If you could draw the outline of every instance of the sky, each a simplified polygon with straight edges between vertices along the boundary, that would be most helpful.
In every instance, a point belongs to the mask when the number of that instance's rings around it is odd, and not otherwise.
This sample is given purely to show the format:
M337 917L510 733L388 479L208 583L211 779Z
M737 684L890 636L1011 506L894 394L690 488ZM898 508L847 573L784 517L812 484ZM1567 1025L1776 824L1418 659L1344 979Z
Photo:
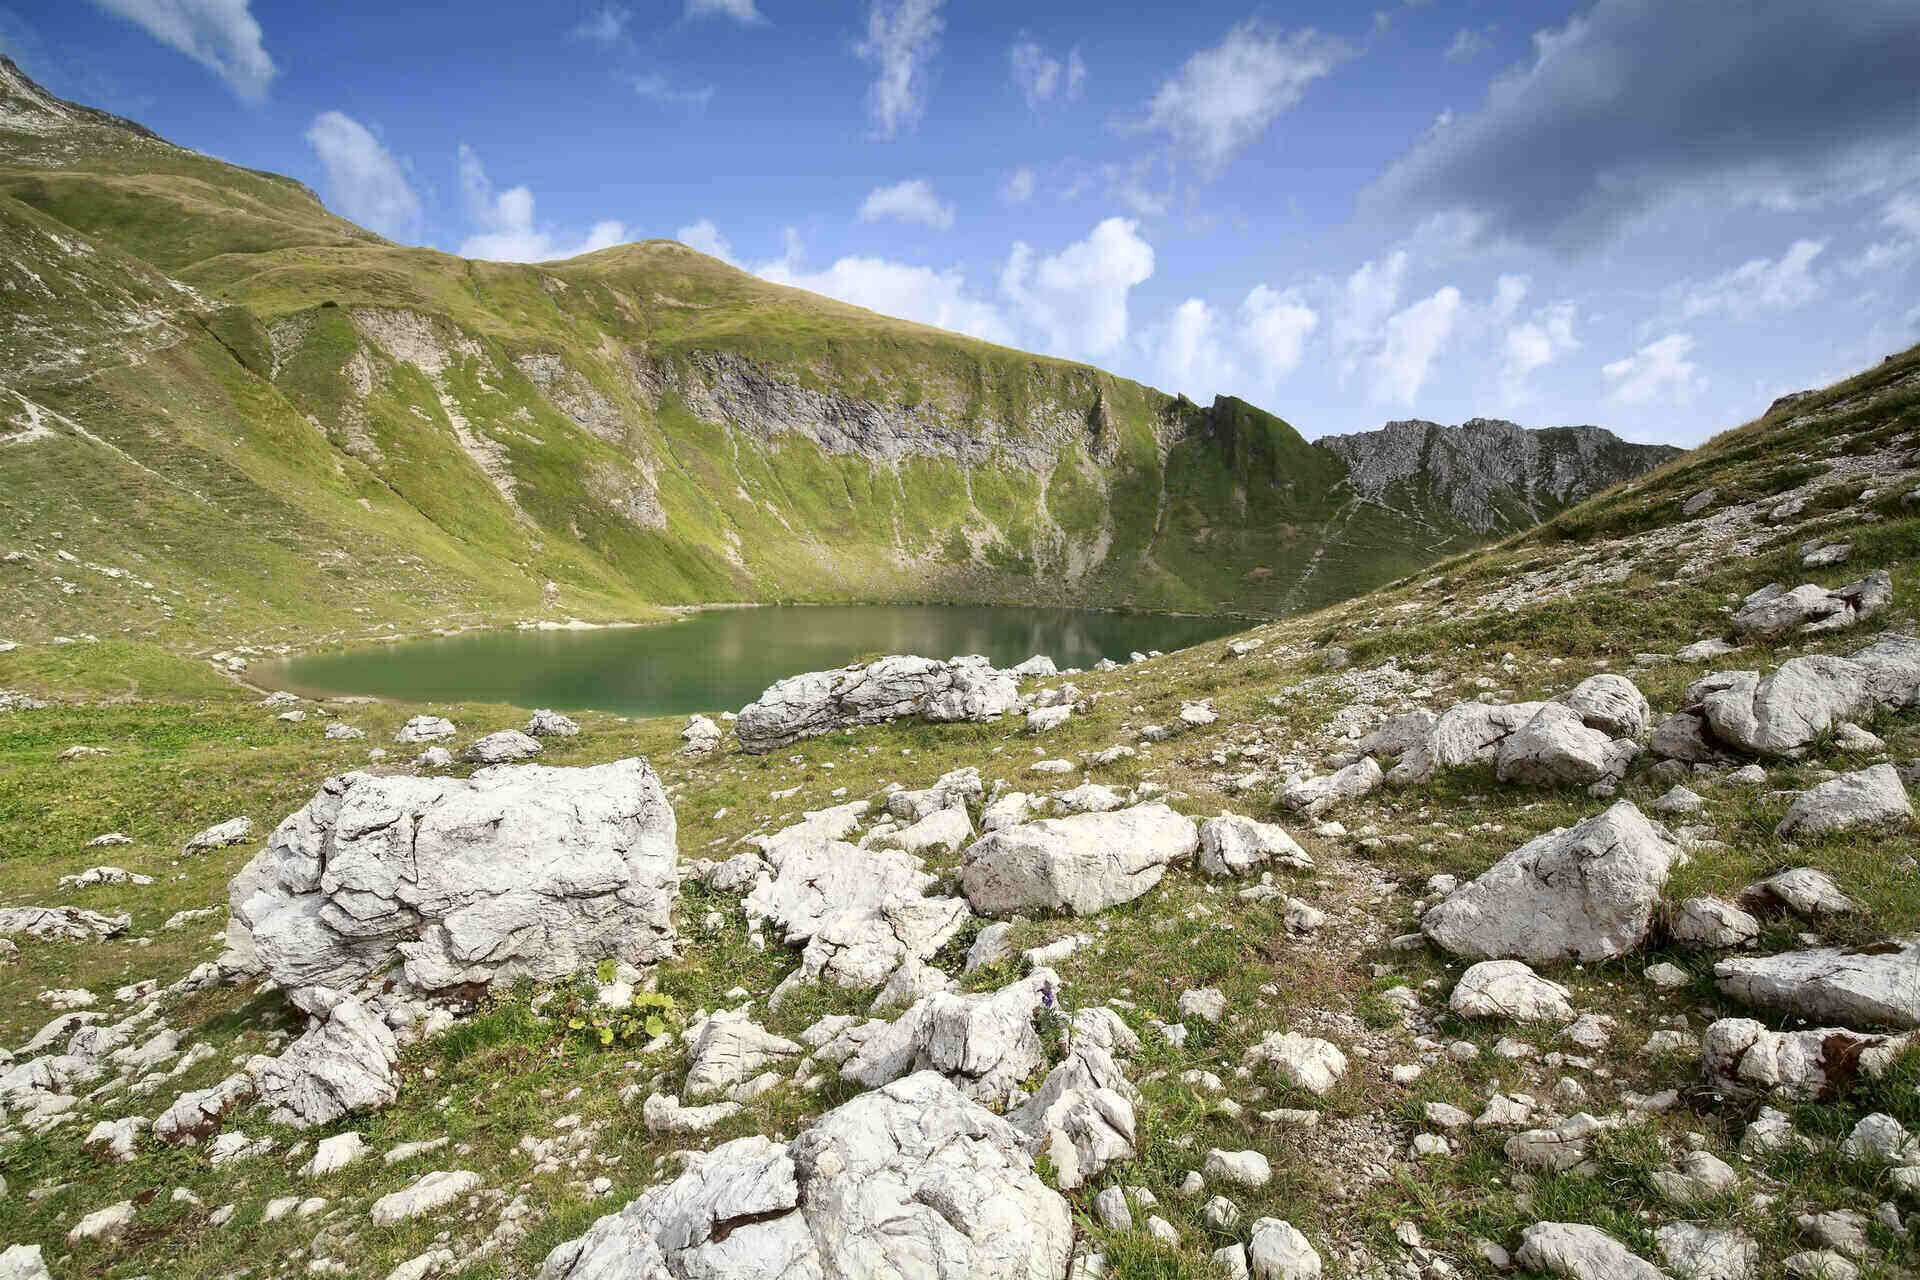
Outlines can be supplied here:
M338 212L395 240L496 260L546 261L640 238L671 237L774 281L998 342L1085 361L1200 401L1231 393L1280 414L1311 438L1416 416L1449 424L1484 415L1536 425L1601 424L1633 439L1691 445L1760 413L1775 395L1845 377L1920 337L1920 0L1605 0L1579 4L1405 0L1397 6L1198 0L1168 5L979 0L549 0L545 3L258 0L0 0L0 47L55 93L133 117L183 146L306 181Z

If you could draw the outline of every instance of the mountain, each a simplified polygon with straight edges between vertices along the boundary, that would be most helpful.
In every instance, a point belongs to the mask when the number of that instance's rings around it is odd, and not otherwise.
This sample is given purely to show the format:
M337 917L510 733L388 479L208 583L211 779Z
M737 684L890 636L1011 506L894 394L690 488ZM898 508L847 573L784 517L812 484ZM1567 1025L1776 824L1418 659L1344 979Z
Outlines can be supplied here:
M1204 407L1082 364L1019 352L768 283L668 240L646 241L538 266L481 262L389 242L330 213L304 185L178 148L134 123L53 97L0 58L0 276L10 301L0 320L0 554L20 552L0 574L0 598L23 637L109 631L168 642L301 639L395 627L539 617L641 617L667 604L728 600L1004 599L1276 615L1339 600L1535 519L1662 462L1672 450L1627 444L1591 427L1513 434L1522 447L1482 447L1476 425L1440 430L1413 452L1401 427L1312 445L1284 420L1228 396Z

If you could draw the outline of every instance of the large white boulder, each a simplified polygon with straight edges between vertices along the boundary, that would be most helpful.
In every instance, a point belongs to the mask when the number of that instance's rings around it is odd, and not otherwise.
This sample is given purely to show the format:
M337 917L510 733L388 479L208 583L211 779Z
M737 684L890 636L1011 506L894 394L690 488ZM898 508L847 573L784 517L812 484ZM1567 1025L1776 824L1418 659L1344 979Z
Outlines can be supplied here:
M1385 780L1395 785L1410 785L1430 781L1438 772L1477 763L1493 763L1503 740L1537 715L1544 703L1487 704L1464 701L1442 713L1423 739L1406 749Z
M1736 635L1747 640L1775 641L1795 632L1812 633L1846 629L1882 610L1892 599L1890 575L1884 569L1846 586L1831 590L1809 583L1784 591L1774 584L1748 596L1729 624Z
M992 720L1010 710L1019 696L1016 678L993 669L984 657L957 658L949 662L914 656L896 655L839 670L803 673L778 682L740 712L734 724L735 737L744 751L758 755L849 725L873 724L917 714L936 721Z
M1059 988L1058 975L1045 968L992 993L964 994L942 991L919 1000L893 1023L866 1035L855 1052L841 1064L842 1078L873 1088L917 1071L934 1070L951 1080L972 1102L1003 1105L1047 1058L1034 1023L1035 1016Z
M1610 738L1607 733L1586 726L1576 708L1560 703L1547 703L1534 717L1501 742L1496 758L1496 777L1505 782L1546 786L1563 785L1585 786L1604 781L1619 782L1640 748L1631 738Z
M862 1095L823 1116L790 1145L750 1136L691 1157L683 1174L598 1221L584 1236L556 1247L545 1259L539 1280L624 1280L637 1276L743 1280L751 1278L962 1276L985 1280L1058 1280L1065 1275L1073 1238L1070 1206L1038 1179L1020 1134L1005 1121L969 1101L939 1074L928 1070Z
M1777 758L1801 754L1819 737L1844 721L1864 719L1877 712L1912 706L1920 696L1920 638L1889 633L1850 658L1816 653L1789 660L1764 679L1755 671L1717 672L1690 686L1683 700L1698 707L1715 739L1752 755Z
M1511 852L1495 866L1427 911L1421 927L1433 943L1454 955L1481 959L1514 958L1537 964L1571 959L1586 962L1614 958L1638 947L1649 935L1664 885L1679 853L1632 802L1622 801L1571 828L1547 833Z
M1600 673L1588 678L1556 700L1576 712L1584 724L1612 738L1641 739L1652 726L1651 708L1645 696L1629 678L1613 673Z
M1795 1016L1816 1023L1861 1027L1920 1028L1920 938L1864 953L1825 947L1764 957L1732 957L1715 965L1716 979L1724 995L1756 1007Z
M1540 1222L1525 1230L1513 1259L1523 1267L1545 1275L1566 1277L1570 1280L1667 1280L1663 1273L1599 1228L1583 1224Z
M1064 911L1085 916L1141 896L1157 884L1169 865L1192 855L1198 843L1194 822L1157 801L1105 813L1091 813L1038 821L993 832L966 849L960 877L962 889L976 911L988 915L1006 915L1026 910Z
M589 768L509 766L480 770L470 780L349 774L329 779L311 801L283 822L231 885L231 946L222 969L266 975L305 1008L307 988L352 991L398 962L406 985L423 994L520 979L556 980L610 958L644 964L668 954L674 938L671 914L678 888L675 818L657 778L645 760L629 759Z
M1864 827L1889 827L1911 823L1915 813L1895 766L1883 763L1861 771L1844 774L1820 783L1796 798L1776 831L1782 837L1817 836Z

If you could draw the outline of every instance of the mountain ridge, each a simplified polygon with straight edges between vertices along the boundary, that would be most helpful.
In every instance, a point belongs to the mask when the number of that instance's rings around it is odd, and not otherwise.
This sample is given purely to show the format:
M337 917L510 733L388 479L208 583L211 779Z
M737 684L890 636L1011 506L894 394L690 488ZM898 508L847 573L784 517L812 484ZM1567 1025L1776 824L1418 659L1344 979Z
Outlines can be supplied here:
M296 181L230 166L47 95L10 65L0 69L0 228L18 250L7 267L21 303L0 330L19 464L0 477L0 533L41 570L0 577L0 593L28 636L107 629L185 643L205 634L272 642L340 637L342 617L405 628L531 618L640 618L668 605L717 600L1003 600L1268 615L1341 599L1555 511L1665 460L1659 446L1540 445L1533 452L1595 460L1552 491L1492 473L1441 496L1418 468L1400 476L1394 501L1351 483L1354 461L1230 395L1204 407L1085 364L1003 348L764 281L669 240L640 241L549 264L494 264L391 243L337 217ZM156 585L141 592L59 573L61 551Z

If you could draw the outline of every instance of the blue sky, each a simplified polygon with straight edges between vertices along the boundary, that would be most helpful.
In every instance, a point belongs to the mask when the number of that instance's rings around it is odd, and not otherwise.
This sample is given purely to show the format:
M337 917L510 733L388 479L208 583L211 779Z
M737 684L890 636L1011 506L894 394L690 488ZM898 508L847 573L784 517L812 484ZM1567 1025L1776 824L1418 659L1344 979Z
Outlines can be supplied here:
M1546 3L1256 4L1202 0L1160 7L941 0L557 0L544 4L243 0L0 0L0 46L57 93L132 116L183 145L306 180L338 211L393 238L475 256L539 261L638 237L674 236L769 278L998 341L1085 360L1199 400L1234 393L1283 415L1308 435L1370 428L1390 418L1504 416L1532 425L1599 422L1634 438L1691 444L1759 412L1775 394L1840 377L1920 339L1920 7L1911 0Z

